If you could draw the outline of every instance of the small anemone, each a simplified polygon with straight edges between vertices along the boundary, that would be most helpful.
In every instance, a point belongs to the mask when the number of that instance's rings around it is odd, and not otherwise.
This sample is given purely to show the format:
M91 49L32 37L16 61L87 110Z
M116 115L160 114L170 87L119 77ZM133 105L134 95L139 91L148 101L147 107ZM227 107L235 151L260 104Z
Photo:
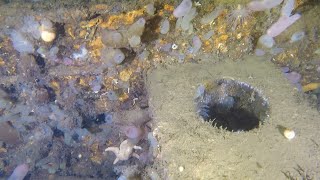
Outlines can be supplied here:
M228 16L227 20L230 25L231 23L232 29L233 30L234 30L239 26L245 23L245 20L251 17L251 13L252 11L244 6L239 4L235 7L232 7L232 9L229 15Z

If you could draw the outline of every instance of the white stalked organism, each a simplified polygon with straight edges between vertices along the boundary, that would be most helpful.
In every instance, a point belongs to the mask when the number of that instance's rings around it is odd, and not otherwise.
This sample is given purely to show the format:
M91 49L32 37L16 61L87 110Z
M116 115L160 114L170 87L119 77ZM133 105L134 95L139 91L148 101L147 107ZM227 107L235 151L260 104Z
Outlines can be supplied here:
M245 20L249 18L250 18L251 13L252 11L246 7L239 4L234 8L233 8L229 15L228 16L228 21L231 25L232 29L234 30L240 25L244 24Z
M275 37L282 33L284 31L299 19L300 19L301 15L300 14L296 14L289 17L287 16L281 16L278 20L278 21L273 24L267 31L267 34L272 37Z
M161 22L160 27L160 33L163 34L167 34L169 32L170 28L170 23L168 19L166 18Z
M131 37L135 35L136 36L141 36L143 33L145 26L146 20L143 18L139 18L138 20L131 25L129 27L127 33L128 33L128 37Z
M105 149L105 151L109 151L113 152L116 156L116 158L113 163L114 164L115 164L119 161L123 161L127 160L132 156L133 156L139 159L139 155L133 152L133 149L142 149L141 147L137 146L136 147L137 141L131 139L127 139L121 143L119 148L117 147L109 147Z
M125 57L124 53L119 49L115 48L105 47L101 50L101 59L102 63L108 67L112 67L118 64L120 64L124 61Z
M247 6L250 10L255 11L264 11L268 9L270 9L279 5L283 0L255 0L256 1L251 1L251 2L247 4Z
M46 42L51 42L55 39L56 35L55 29L51 21L46 19L45 19L41 21L40 31L41 35L41 39Z
M24 178L27 174L29 170L29 168L27 164L20 164L22 165L18 165L14 170L10 177L9 176L8 180L23 180Z
M196 8L192 8L185 16L184 15L181 22L181 26L182 30L186 31L190 29L192 28L190 27L194 27L193 26L191 22L196 16L198 14L196 10Z
M275 37L282 33L284 31L299 19L300 19L301 15L299 14L297 14L291 15L294 8L295 2L295 0L286 0L281 10L281 15L277 22L276 22L267 30L267 34L272 37Z
M21 53L33 53L34 49L34 47L32 43L21 33L15 30L14 29L11 33L10 31L11 42L12 40L13 46L14 48Z
M192 40L193 50L192 54L193 53L194 54L198 53L202 45L201 39L197 36L194 36Z
M154 15L155 10L156 10L154 6L154 3L148 3L150 4L146 5L145 9L146 9L147 14L152 15Z
M214 21L218 16L222 14L223 10L223 6L221 5L218 6L211 12L205 15L200 19L200 23L204 25L207 24L208 24Z
M285 16L290 17L295 5L295 0L286 0L284 3L284 4L281 10L281 16Z
M140 36L135 35L133 36L128 39L129 43L130 46L133 47L137 47L139 44L140 46L141 40Z
M38 40L40 39L40 26L39 22L35 20L34 16L27 16L23 18L23 27L21 28L21 32L25 33L26 34L30 35L34 38Z
M108 46L115 47L123 47L128 43L123 40L123 37L121 33L115 30L103 30L102 33L102 39L101 39L103 43L104 44Z

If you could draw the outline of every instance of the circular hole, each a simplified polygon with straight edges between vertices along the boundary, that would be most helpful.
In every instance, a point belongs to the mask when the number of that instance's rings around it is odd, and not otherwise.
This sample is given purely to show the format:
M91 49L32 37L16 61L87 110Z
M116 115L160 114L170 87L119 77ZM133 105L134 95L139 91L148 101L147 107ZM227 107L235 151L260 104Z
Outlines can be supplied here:
M247 83L242 82L229 79L221 79L216 82L204 85L200 85L197 90L196 97L196 108L198 115L202 117L206 121L211 122L213 126L225 129L229 131L235 132L240 131L248 131L259 127L264 121L268 116L269 110L269 105L267 99L263 97L261 92Z

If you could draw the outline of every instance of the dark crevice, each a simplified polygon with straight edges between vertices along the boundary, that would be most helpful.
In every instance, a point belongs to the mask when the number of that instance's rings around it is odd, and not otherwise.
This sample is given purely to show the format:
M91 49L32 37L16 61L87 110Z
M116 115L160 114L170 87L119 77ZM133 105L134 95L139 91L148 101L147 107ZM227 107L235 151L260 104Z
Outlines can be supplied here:
M268 116L269 110L269 106L266 98L262 97L261 93L256 89L250 85L242 82L231 80L227 80L223 79L216 82L212 85L213 88L209 90L204 88L204 86L198 88L197 96L196 100L197 106L197 112L206 122L211 122L213 126L235 132L240 131L248 131L258 127Z

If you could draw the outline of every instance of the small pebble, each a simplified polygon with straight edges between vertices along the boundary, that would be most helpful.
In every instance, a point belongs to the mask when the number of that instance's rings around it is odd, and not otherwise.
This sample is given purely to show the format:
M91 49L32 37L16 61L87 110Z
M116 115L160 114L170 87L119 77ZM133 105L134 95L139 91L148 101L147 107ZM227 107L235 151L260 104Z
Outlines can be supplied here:
M285 129L283 133L285 137L289 140L292 140L295 136L295 132L293 130L289 129Z
M281 71L284 73L288 73L290 69L288 68L290 67L281 67Z
M62 59L64 65L71 66L69 65L73 65L73 63L74 63L72 59L68 57L63 57L63 61Z
M170 52L171 50L172 48L173 50L172 43L166 43L168 44L160 45L159 50L165 52Z
M184 171L184 167L183 166L179 166L179 172L183 172Z

